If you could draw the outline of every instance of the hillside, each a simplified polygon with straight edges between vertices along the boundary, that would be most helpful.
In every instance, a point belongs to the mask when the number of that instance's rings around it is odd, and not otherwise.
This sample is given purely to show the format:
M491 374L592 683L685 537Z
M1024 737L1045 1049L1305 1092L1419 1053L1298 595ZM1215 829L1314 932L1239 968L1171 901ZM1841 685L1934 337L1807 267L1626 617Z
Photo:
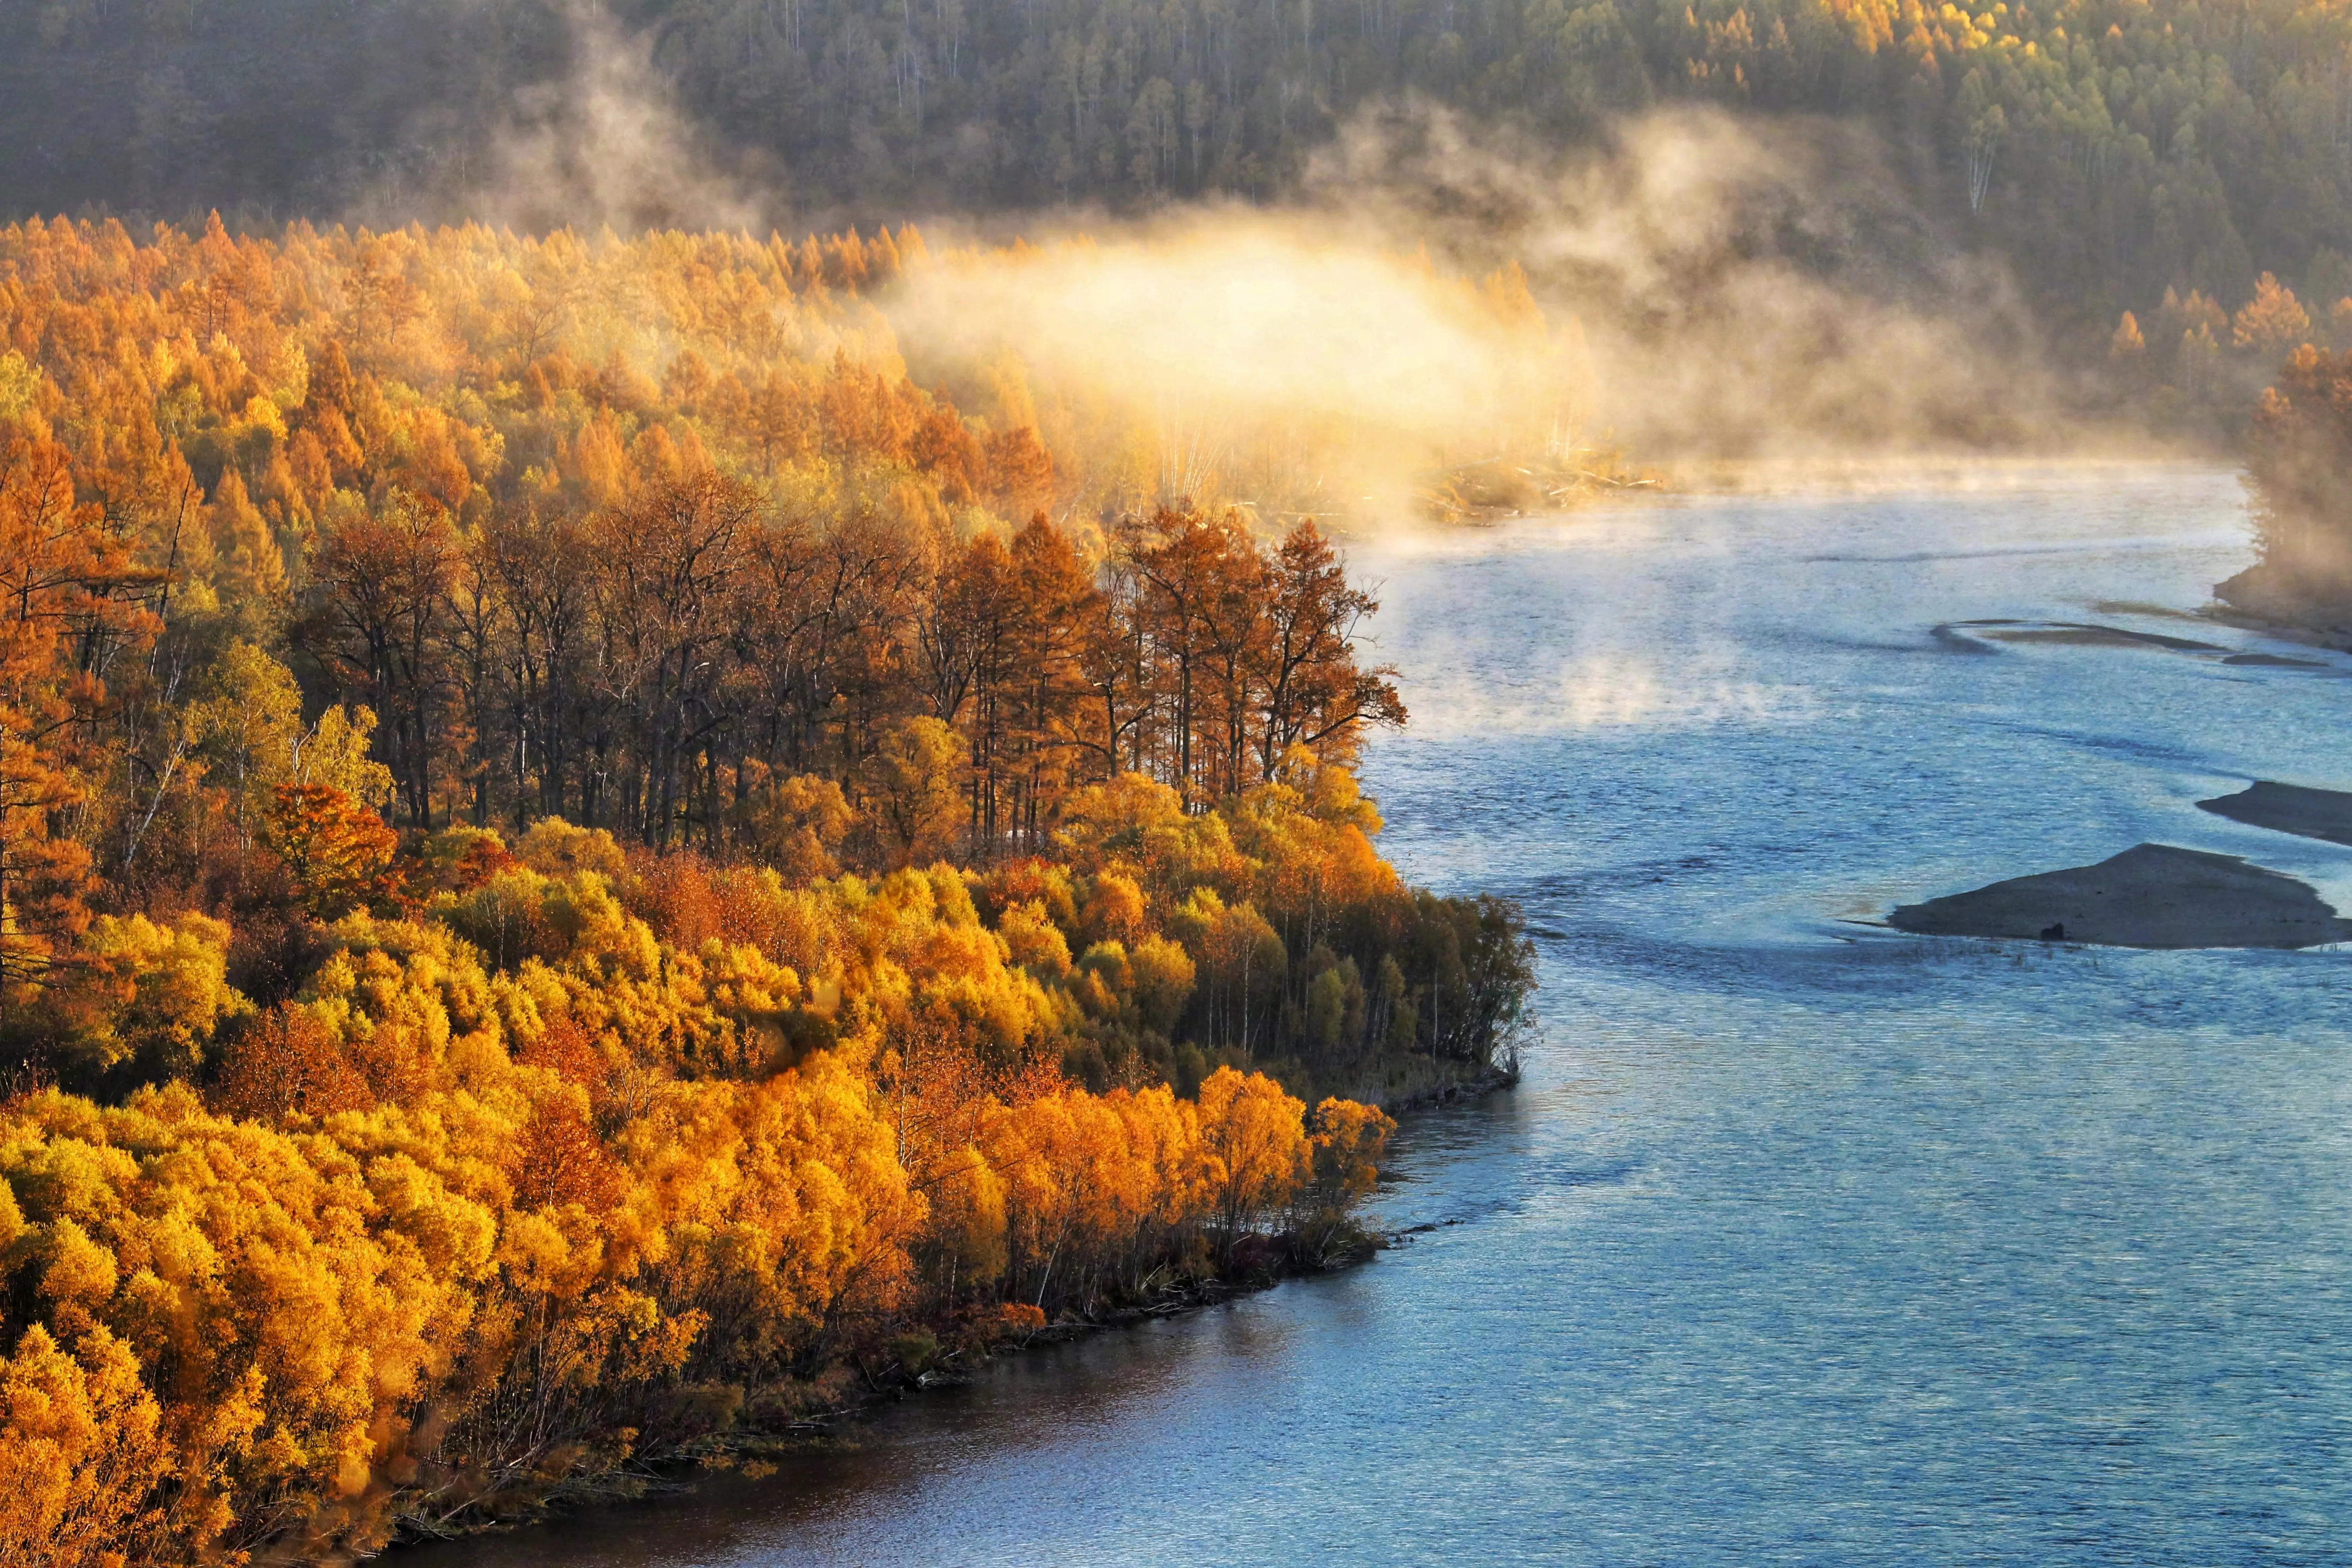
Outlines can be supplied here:
M1591 142L1616 116L1673 100L1863 119L1884 132L1904 182L1963 241L2011 258L2055 331L2098 348L2123 310L2148 313L2168 287L2242 307L2264 270L2322 305L2352 293L2352 83L2344 66L2352 15L2344 5L2099 0L1986 8L1776 0L1681 5L1633 0L1397 0L1347 9L1185 0L1166 5L958 0L918 6L806 0L618 5L591 13L532 0L403 0L345 9L244 0L191 8L158 0L51 0L0 17L0 210L339 215L362 200L436 217L495 179L518 143L610 114L645 130L630 95L652 81L683 121L682 141L752 196L758 217L827 210L864 220L1092 201L1124 208L1220 192L1274 200L1310 184L1315 156L1368 110L1411 97L1524 128L1548 147ZM663 199L692 201L691 183L668 183Z

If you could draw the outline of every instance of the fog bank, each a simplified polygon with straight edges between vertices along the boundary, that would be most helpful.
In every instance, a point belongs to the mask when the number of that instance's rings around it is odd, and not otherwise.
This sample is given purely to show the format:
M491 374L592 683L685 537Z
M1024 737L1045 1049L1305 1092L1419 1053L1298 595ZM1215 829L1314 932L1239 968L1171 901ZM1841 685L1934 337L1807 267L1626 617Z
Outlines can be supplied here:
M999 420L1034 419L1090 496L1128 504L1144 496L1255 500L1272 511L1400 511L1432 478L1464 464L1543 465L1537 500L1624 451L1634 463L1732 458L1800 464L2062 448L2079 439L2010 278L1914 205L1871 132L1858 125L1669 107L1617 121L1595 145L1570 148L1415 100L1365 109L1311 162L1297 198L1278 207L1174 204L1141 216L1060 209L990 216L908 211L933 238L933 258L879 300L917 375L948 384ZM643 40L575 8L572 79L522 93L489 141L488 168L459 201L467 215L525 228L692 226L798 231L790 174L698 136Z

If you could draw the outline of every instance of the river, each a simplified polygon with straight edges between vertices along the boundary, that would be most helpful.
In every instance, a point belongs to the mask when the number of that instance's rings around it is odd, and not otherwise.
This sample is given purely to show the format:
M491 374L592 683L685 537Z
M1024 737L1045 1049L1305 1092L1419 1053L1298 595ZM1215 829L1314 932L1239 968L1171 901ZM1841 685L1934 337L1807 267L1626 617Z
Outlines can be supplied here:
M1415 722L1366 758L1391 857L1417 881L1519 897L1539 938L1544 1037L1519 1090L1414 1120L1401 1138L1385 1223L1437 1225L1365 1267L1190 1317L1004 1361L974 1387L895 1405L843 1453L502 1538L400 1553L404 1568L953 1563L2344 1563L2352 1558L2352 1080L2342 950L2162 953L1914 939L1865 925L1893 903L2104 857L2147 838L2232 853L2302 876L2352 910L2352 851L2231 824L2192 805L2260 777L2352 788L2352 661L2178 617L2250 558L2243 500L2232 475L2198 468L1990 468L1829 492L1677 499L1554 521L1358 543L1355 566L1382 582L1378 655L1398 665ZM1994 641L1956 622L2081 622L2321 660L2323 669L2234 666L2196 648Z

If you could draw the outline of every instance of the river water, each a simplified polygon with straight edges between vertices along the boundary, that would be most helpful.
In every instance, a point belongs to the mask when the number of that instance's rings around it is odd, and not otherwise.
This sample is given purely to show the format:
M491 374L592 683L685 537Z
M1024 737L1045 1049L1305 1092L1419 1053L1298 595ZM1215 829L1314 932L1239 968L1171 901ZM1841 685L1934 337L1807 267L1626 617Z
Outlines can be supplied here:
M907 1402L866 1426L853 1451L505 1538L402 1554L412 1568L951 1563L2352 1563L2352 1078L2341 951L2160 953L1915 939L1862 924L1895 902L2101 858L2147 838L2232 853L2305 877L2352 909L2352 851L2231 824L2192 805L2258 777L2352 788L2352 662L2177 617L2249 558L2244 503L2231 475L2189 468L1990 470L1826 494L1676 498L1622 511L1358 545L1355 565L1384 582L1379 654L1400 667L1414 724L1366 759L1392 856L1416 880L1521 898L1541 944L1545 1037L1518 1091L1413 1121L1402 1139L1386 1222L1438 1226L1365 1267L1191 1317L1006 1361L974 1388ZM2322 661L2324 669L2230 665L2215 651L1998 641L1952 623L2003 618L2095 624Z

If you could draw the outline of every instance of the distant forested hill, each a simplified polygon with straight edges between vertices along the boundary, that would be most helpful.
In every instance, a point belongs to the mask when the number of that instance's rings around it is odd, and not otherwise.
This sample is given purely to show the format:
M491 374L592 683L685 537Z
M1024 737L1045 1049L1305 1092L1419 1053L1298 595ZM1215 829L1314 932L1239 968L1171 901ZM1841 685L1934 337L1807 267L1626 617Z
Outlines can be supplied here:
M756 155L798 211L897 216L896 204L982 209L1084 199L1124 208L1209 192L1276 197L1363 104L1414 93L1564 142L1593 137L1612 115L1675 98L1870 118L1888 134L1916 196L2018 261L2046 321L2089 342L2130 308L2146 314L2168 286L2239 310L2267 270L2323 308L2352 288L2352 8L2339 0L2085 0L1965 9L1869 0L615 0L593 24L646 43L678 106L709 146ZM542 0L41 0L0 8L0 211L83 209L334 215L354 192L421 202L464 187L518 97L604 90L580 61L583 11Z

